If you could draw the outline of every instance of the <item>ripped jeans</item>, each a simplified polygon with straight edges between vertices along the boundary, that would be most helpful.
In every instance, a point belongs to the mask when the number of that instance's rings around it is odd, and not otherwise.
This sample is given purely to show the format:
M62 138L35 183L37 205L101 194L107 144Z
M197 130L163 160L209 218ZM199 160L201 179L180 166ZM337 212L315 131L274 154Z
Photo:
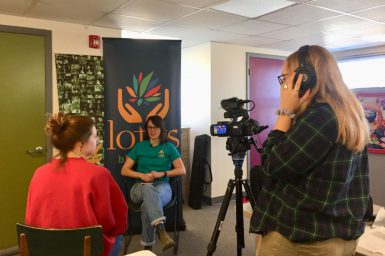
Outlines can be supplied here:
M163 208L171 199L172 195L172 191L169 183L164 181L155 181L151 184L145 184L138 182L133 185L130 192L130 196L133 202L138 203L142 202L141 209L142 232L141 239L141 244L144 246L152 246L155 242L155 229L154 225L160 221L165 222L166 218L163 212Z

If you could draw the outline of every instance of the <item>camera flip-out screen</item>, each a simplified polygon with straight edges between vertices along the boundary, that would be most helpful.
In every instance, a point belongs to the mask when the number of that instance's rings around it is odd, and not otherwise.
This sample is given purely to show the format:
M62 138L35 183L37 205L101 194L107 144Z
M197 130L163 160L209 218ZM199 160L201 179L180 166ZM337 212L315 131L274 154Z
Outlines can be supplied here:
M227 128L228 128L226 124L215 124L217 125L212 125L211 128L211 134L214 135L219 136L223 135L221 136L226 136L228 131L227 132Z

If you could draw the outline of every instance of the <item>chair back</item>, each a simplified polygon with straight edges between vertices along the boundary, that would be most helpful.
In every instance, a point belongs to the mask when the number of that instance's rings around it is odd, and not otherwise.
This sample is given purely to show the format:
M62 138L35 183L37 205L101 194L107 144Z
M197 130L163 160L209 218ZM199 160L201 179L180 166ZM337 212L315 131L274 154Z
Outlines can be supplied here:
M23 224L17 223L16 226L20 252L20 256L53 256L51 255L60 256L88 256L101 255L103 251L103 235L101 226L96 226L72 229L49 229L33 227Z

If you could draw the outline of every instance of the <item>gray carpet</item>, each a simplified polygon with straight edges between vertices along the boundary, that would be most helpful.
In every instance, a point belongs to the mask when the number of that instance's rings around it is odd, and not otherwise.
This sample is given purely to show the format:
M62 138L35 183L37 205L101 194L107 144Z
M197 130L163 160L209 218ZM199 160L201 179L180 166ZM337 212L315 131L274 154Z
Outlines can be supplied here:
M186 222L186 231L180 231L178 256L203 256L207 254L207 247L211 239L217 219L221 204L217 204L212 206L202 205L202 209L198 210L194 210L188 206L184 205L184 218ZM216 244L217 247L213 255L224 256L233 256L237 255L237 235L235 231L236 218L235 209L235 201L231 201ZM242 249L242 255L247 256L255 256L255 235L248 232L250 219L248 217L244 217L244 226L245 248ZM140 236L136 234L132 239L127 253L131 253L143 249L139 242ZM156 243L153 248L153 252L157 255L173 255L172 249L162 252L160 244ZM168 234L172 237L172 233Z

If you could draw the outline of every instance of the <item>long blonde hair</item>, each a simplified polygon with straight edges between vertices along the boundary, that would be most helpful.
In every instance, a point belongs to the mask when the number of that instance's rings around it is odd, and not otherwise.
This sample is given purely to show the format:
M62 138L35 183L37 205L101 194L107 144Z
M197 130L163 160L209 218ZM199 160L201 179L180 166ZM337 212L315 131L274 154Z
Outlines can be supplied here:
M341 143L354 152L361 152L369 142L369 129L367 121L365 117L363 107L351 91L344 82L337 63L332 54L324 48L316 45L309 46L306 58L306 62L314 67L316 73L317 79L315 86L311 91L310 100L306 102L301 106L298 114L303 113L309 104L313 102L321 102L329 104L335 113L338 125L338 131L337 142ZM298 55L298 50L287 58L286 63L290 71L294 70L299 66Z

